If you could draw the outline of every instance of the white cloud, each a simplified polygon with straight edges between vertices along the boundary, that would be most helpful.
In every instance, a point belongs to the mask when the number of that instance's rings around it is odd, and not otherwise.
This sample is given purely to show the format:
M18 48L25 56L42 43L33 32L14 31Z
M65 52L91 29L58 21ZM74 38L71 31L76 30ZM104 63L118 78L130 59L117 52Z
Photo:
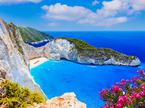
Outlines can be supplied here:
M135 11L145 10L145 0L133 0L132 2L132 6Z
M94 13L90 10L80 6L75 6L73 7L65 5L58 3L54 5L46 6L46 5L41 8L44 9L46 12L45 18L46 17L50 19L52 18L53 19L60 20L73 21L81 19L85 17L90 14L92 14Z
M73 21L73 23L80 24L85 24L96 25L100 25L100 27L102 23L103 27L105 25L111 25L119 23L122 23L128 20L127 19L126 16L124 20L124 17L113 17L105 18L99 14L97 14L97 13L90 10L84 7L78 6L70 6L58 3L56 3L56 4L48 6L46 5L41 8L46 11L45 19L46 18L50 20L55 20L66 21L70 22L68 21Z
M93 6L95 6L99 4L99 1L98 0L94 0L92 3Z
M109 16L114 15L112 16L119 15L122 13L128 15L131 13L134 14L139 11L141 11L145 10L145 0L113 0L111 1L105 1L102 3L103 7L101 9L97 10L99 15L100 14L101 14L105 16Z
M132 16L138 12L141 11L145 10L145 0L114 0L110 1L106 1L102 2L102 8L96 10L96 12L94 12L91 10L87 8L80 6L69 6L65 4L58 3L48 6L46 5L41 8L46 11L45 18L46 18L50 20L57 21L65 21L70 22L74 24L90 25L103 26L111 26L117 24L126 22L129 20L130 16ZM98 1L96 0L95 0L96 2Z
M43 0L0 0L0 4L12 4L23 3L27 2L38 3L42 1Z
M122 0L114 0L109 2L105 1L103 3L104 9L109 10L116 10L120 9L122 4L121 1Z
M127 10L128 12L130 7L129 2L131 0L113 0L111 1L107 1L109 2L105 1L102 3L103 7L101 9L97 10L97 14L99 14L101 16L108 17L112 16L116 16L117 14L117 16L121 14L122 13L126 14Z

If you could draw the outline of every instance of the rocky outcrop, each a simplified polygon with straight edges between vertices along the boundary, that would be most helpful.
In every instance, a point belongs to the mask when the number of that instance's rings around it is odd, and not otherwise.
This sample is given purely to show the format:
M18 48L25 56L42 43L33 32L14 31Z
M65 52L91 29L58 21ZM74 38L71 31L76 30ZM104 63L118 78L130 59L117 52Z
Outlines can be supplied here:
M137 57L133 56L129 56L118 52L111 49L105 48L96 48L92 46L91 46L84 42L79 40L67 38L59 38L50 42L44 46L39 48L36 48L32 46L26 45L25 46L28 56L29 54L29 59L31 59L39 57L46 57L49 59L56 60L65 59L79 63L86 64L103 65L117 65L132 66L136 66L140 65L141 62L140 61Z
M74 59L74 60L76 59L77 51L76 49L73 50L74 45L72 44L70 44L70 42L64 39L63 40L61 39L57 40L54 40L50 42L44 46L39 48L36 48L27 44L25 44L25 49L27 49L26 51L30 60L31 59L42 57L45 57L49 59L56 60L61 60L59 59L64 58L70 60Z
M86 105L83 103L77 100L75 94L73 93L68 93L64 94L64 95L60 97L56 97L49 100L47 100L47 102L43 104L36 104L33 106L27 107L30 108L86 108Z
M8 79L12 81L17 82L21 85L27 87L28 87L33 90L38 89L37 85L35 83L31 77L29 70L28 64L29 62L25 53L25 49L23 48L24 44L24 43L19 32L15 27L15 26L11 24L11 25L6 24L3 20L0 19L0 78Z

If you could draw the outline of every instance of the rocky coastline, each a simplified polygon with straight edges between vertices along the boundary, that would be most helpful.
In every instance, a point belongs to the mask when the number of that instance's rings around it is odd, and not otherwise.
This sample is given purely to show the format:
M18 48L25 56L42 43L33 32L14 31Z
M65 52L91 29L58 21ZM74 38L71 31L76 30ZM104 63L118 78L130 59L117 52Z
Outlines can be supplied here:
M102 65L113 65L134 66L139 66L141 62L140 61L138 57L133 56L129 56L107 48L96 48L80 40L68 38L61 38L53 39L53 41L51 36L50 43L49 41L46 45L37 48L25 43L23 38L25 35L24 31L22 35L22 33L18 27L13 24L8 24L0 18L0 78L11 80L11 81L19 83L22 87L27 87L32 90L37 90L41 92L42 92L39 86L34 80L30 74L30 60L37 58L43 58L54 60L59 60L64 59L79 63L85 64ZM70 93L72 94L68 94L61 97L57 97L49 101L48 103L50 106L54 103L55 104L62 102L66 103L64 106L58 106L59 108L63 108L67 106L66 108L86 108L86 105L77 100L75 94ZM70 104L67 104L69 101L73 107L69 107ZM36 32L36 30L32 30L36 33L40 33L41 32ZM42 36L43 32L39 35ZM56 107L51 107L54 108Z
M27 52L28 56L29 54L29 59L32 59L41 57L45 57L52 60L59 60L64 59L75 62L83 64L103 65L114 65L131 66L139 66L141 62L140 61L138 57L133 56L129 56L118 52L111 49L105 48L101 48L99 49L89 45L88 44L83 42L82 44L85 44L90 47L88 49L82 48L83 49L76 47L78 46L69 39L65 38L59 38L51 41L44 46L42 47L36 48L32 46L25 44L25 48ZM77 40L75 38L75 42L76 41L82 42L83 41ZM73 38L72 40L74 40Z

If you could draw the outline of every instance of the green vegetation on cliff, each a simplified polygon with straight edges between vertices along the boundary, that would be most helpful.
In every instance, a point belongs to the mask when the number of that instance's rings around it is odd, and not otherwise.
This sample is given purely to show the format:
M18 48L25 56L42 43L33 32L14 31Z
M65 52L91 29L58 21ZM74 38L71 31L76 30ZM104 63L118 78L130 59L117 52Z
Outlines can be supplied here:
M35 29L28 27L18 27L19 30L21 34L24 41L25 42L35 42L42 41L46 39L50 40L54 38L53 37L43 32L41 32Z
M21 87L16 83L14 83L8 80L2 80L0 83L0 108L2 107L3 108L26 108L28 106L33 104L34 103L41 103L45 101L45 100L42 94L40 93L38 93L34 91L30 91L29 89Z
M113 57L118 61L120 61L120 60L125 62L126 61L131 61L137 57L133 56L128 56L124 54L120 53L109 48L97 48L88 44L89 43L84 42L84 41L72 38L64 38L64 37L61 39L65 39L69 41L69 42L74 44L76 49L78 50L79 55L88 57L93 58L99 58L97 59L103 62Z
M63 38L65 39L74 44L76 45L74 46L78 49L83 50L98 50L96 48L81 40L76 39L72 38Z

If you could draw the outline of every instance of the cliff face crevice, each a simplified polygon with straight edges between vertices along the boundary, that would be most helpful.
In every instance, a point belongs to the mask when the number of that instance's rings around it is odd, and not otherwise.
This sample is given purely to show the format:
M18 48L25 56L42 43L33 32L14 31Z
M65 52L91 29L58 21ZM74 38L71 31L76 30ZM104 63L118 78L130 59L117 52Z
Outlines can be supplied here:
M1 67L0 72L0 78L5 79L6 79L6 76L7 72L3 69Z

